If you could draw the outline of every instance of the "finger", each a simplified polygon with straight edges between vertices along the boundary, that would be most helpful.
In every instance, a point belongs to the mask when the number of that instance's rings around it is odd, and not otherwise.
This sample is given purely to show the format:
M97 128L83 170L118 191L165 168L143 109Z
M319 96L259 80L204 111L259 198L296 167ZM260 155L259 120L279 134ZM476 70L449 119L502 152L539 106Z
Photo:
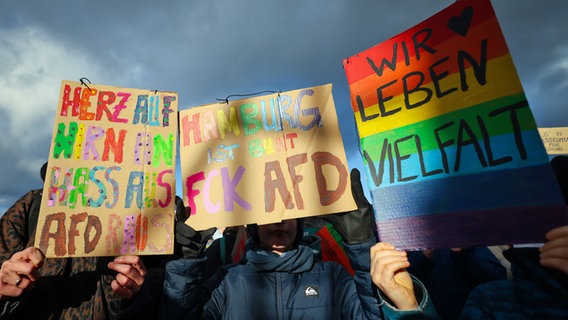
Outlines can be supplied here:
M391 285L400 284L396 281L395 277L398 273L405 272L407 267L409 267L409 264L407 260L403 260L399 259L395 260L394 259L383 265L379 272L379 275L382 283Z
M119 275L120 275L132 280L132 281L138 285L142 285L144 282L144 275L143 275L135 268L130 265L124 264L120 264L113 262L108 263L108 268L117 271L117 279Z
M34 247L30 247L24 250L26 254L26 260L31 263L37 268L41 267L44 263L45 257L44 253L38 248Z
M405 269L398 270L400 271L395 272L394 277L395 282L396 282L410 291L414 291L412 279L409 274Z
M564 226L553 229L546 234L546 238L549 240L552 240L557 239L563 237L568 237L568 226Z
M371 263L371 273L378 275L381 277L391 278L395 273L401 269L407 268L410 264L407 257L405 253L401 254L401 252L394 252L391 254L382 256L379 254L373 256Z
M116 275L115 279L118 283L120 286L133 292L137 292L137 291L141 285L141 284L136 283L133 279L123 274L120 273Z
M177 221L185 222L189 217L190 215L189 208L185 207L182 199L178 196L176 196L175 203L175 216L177 219Z
M15 286L19 288L24 290L33 285L33 283L29 278L25 277L20 277L19 280L15 282Z
M554 257L552 258L545 258L540 260L541 265L545 267L552 268L562 271L568 274L568 260L564 258L558 258Z
M114 259L114 262L121 264L126 264L130 265L136 269L140 274L144 274L144 276L146 272L146 268L144 264L142 259L138 256L134 255L125 255L123 256L119 256Z
M556 238L547 242L540 248L540 252L544 252L559 248L568 248L568 237L562 237L560 238Z
M179 222L175 224L176 234L177 236L178 234L185 238L189 239L195 237L196 235L196 230L189 226L184 223Z
M390 243L386 242L379 242L372 246L371 248L371 253L372 255L375 254L380 251L385 250L394 250L395 248L395 246Z
M358 208L366 207L370 206L370 205L364 194L359 171L357 168L355 168L351 170L351 176L350 174L351 182L352 194L356 203Z
M117 281L119 280L113 280L111 283L111 287L113 291L114 292L118 294L121 298L128 299L132 298L135 294L133 291L120 285L121 284Z
M2 283L4 284L0 284L0 297L8 296L9 297L18 297L22 295L24 291L24 289L13 285Z
M116 258L113 262L108 263L108 268L114 270L135 282L138 285L143 285L144 281L147 271L141 260L136 256L122 256Z
M10 284L14 284L16 280L20 278L20 275L29 276L34 279L37 273L33 271L36 270L35 266L28 262L19 261L10 259L11 260L5 261L2 265L2 271L13 280Z
M552 247L541 252L540 257L541 259L550 258L554 258L567 259L568 261L568 247Z
M381 250L379 251L375 251L372 255L371 260L375 261L385 261L389 259L396 258L409 259L407 258L407 254L405 251L397 250Z

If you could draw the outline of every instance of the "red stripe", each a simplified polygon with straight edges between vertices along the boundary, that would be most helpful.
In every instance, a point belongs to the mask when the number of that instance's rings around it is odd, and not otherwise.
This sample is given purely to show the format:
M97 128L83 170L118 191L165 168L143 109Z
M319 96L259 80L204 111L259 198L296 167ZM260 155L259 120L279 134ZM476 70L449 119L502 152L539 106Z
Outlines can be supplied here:
M389 78L400 78L403 74L426 68L434 62L447 57L449 51L454 53L458 50L464 50L474 56L479 55L479 48L482 38L492 37L488 46L488 60L504 55L509 52L493 10L489 1L465 0L456 3L414 27L394 37L344 61L347 79L350 86L356 83L359 87L377 87L377 83L389 82ZM438 51L433 54L423 51L421 55L421 61L416 64L414 49L410 46L408 51L411 62L411 67L405 67L401 41L412 43L411 37L417 32L426 28L433 28L431 37L426 44ZM378 76L368 80L366 78L375 74L367 61L367 57L371 57L378 67L384 55L391 61L394 42L399 42L397 60L400 64L395 72L389 71L382 74L385 79L378 79ZM453 32L446 26L446 22L453 16L460 14L464 8L469 6L473 7L474 13L466 38ZM448 70L450 74L458 71L457 62ZM371 83L358 83L359 81L371 81ZM402 88L399 84L398 92L402 93Z

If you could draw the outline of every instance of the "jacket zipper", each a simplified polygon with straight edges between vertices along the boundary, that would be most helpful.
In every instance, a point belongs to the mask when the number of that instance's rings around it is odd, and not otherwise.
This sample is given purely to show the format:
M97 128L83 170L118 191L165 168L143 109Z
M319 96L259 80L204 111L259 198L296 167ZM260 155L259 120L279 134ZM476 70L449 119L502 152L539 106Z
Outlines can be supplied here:
M281 277L281 273L277 272L276 275L276 294L277 314L277 319L279 320L283 319L282 301L281 288L281 281L282 283Z

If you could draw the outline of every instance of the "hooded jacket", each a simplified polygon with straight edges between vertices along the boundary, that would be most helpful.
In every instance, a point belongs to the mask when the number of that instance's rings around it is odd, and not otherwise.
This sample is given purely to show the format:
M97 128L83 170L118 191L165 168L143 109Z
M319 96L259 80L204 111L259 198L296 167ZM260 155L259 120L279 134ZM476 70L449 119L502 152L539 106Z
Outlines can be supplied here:
M196 259L182 259L171 261L166 265L166 274L161 315L165 319L358 319L381 319L381 310L371 284L369 251L375 240L370 240L363 243L345 246L356 273L352 276L340 265L333 262L323 262L316 259L312 249L302 245L280 256L257 248L246 251L246 263L229 266L224 273L218 273L221 277L209 280L208 286L201 286L200 266L206 258ZM416 314L433 316L434 312L421 283L415 283L415 289L420 297L420 307L428 311L415 311ZM210 291L207 287L215 289Z
M471 292L460 319L568 319L568 276L560 271L542 267L539 261L539 250L535 248L513 248L504 252L505 256L511 263L512 279L495 281L480 285Z

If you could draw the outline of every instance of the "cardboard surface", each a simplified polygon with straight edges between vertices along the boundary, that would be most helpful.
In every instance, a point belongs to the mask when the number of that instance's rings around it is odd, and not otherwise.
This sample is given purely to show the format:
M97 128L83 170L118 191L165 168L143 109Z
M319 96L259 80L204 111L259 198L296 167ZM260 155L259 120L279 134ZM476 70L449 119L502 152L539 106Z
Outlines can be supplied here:
M548 162L548 158L496 17L489 0L460 0L428 19L394 37L345 60L344 65L347 77L370 189L377 218L380 238L405 249L541 242L549 229L568 222L568 216Z
M99 85L82 86L80 82L63 81L57 110L35 243L48 257L97 256L168 254L173 252L173 213L175 192L175 165L177 138L177 93L123 88Z
M191 208L191 217L185 222L199 231L213 226L222 227L253 223L264 224L277 222L288 219L352 210L356 208L351 192L348 166L338 124L330 85L315 87L196 107L180 112L180 154L185 204Z

